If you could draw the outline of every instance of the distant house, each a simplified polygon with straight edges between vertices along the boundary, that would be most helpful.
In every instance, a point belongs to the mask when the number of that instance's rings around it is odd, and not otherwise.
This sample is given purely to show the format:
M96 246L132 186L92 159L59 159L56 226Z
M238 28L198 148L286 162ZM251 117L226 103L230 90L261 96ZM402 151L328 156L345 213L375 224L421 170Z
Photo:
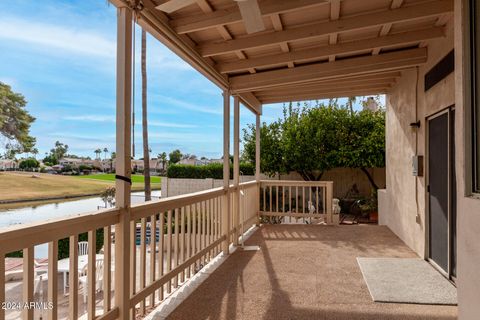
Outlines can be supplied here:
M10 170L14 170L18 168L18 164L16 160L6 159L0 159L0 169L1 171Z

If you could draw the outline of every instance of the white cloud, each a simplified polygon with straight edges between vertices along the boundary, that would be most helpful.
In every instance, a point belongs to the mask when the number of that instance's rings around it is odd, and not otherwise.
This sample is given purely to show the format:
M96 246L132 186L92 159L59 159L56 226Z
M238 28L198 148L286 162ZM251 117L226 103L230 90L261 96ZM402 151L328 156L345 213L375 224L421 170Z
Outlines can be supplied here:
M49 24L34 22L24 19L9 17L0 19L0 38L13 41L17 41L34 45L44 46L44 47L82 55L103 57L108 58L115 58L116 46L115 42L100 35L92 31L86 31L79 28L74 28L67 26Z
M223 108L220 107L214 108L215 107L197 105L174 98L161 95L155 95L155 98L157 98L162 101L163 104L171 104L183 109L189 110L197 112L210 114L221 115L223 114Z
M98 122L104 122L115 123L116 120L115 115L83 115L79 116L67 116L63 118L64 120L73 121ZM154 127L177 128L194 128L198 127L197 125L178 123L171 122L153 121L149 121L147 125ZM140 120L135 122L136 125L141 125L142 123Z

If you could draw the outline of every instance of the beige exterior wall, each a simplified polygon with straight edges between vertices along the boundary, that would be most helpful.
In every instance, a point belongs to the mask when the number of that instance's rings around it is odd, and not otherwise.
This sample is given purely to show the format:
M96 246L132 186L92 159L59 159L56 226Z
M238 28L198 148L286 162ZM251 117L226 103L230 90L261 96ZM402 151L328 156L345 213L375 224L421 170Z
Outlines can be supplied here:
M463 12L466 0L455 1L455 19L449 22L444 39L431 41L428 46L429 58L428 63L418 69L414 69L403 72L402 76L387 97L387 131L386 190L379 192L380 223L386 225L422 257L426 257L426 246L427 242L426 227L427 208L426 177L415 178L412 174L411 157L416 154L426 156L426 118L431 115L450 106L455 105L456 122L455 141L456 147L457 207L457 281L459 308L459 319L479 319L480 309L480 198L471 195L470 182L471 177L469 131L468 124L470 120L468 95L469 83L468 75L470 66L466 63L464 47L465 25L466 18ZM424 74L451 50L455 45L455 72L432 88L424 94ZM421 121L421 128L416 132L408 125L417 119Z
M464 14L464 5L467 0L457 0L455 4L455 37L456 59L456 74L455 89L457 93L456 98L456 128L467 128L467 130L462 129L457 131L455 136L456 148L457 196L457 248L458 252L457 265L457 281L459 305L459 319L479 319L480 315L480 214L480 198L476 198L471 195L471 178L472 174L470 166L471 162L469 135L470 131L467 124L471 120L469 98L469 81L468 76L470 68L468 60L463 57L468 56L468 50L464 50L467 25L464 23L467 19Z
M455 104L454 81L455 77L453 73L448 76L426 92L424 92L424 78L426 73L437 63L453 49L453 20L448 23L446 30L446 37L429 42L428 47L429 58L425 65L402 72L402 76L391 90L387 96L386 133L386 192L381 192L379 196L379 223L387 226L422 257L425 257L426 237L425 233L426 209L426 177L414 177L412 171L412 157L416 154L426 156L426 118L450 106ZM417 129L412 129L409 124L416 121L421 120L421 127Z

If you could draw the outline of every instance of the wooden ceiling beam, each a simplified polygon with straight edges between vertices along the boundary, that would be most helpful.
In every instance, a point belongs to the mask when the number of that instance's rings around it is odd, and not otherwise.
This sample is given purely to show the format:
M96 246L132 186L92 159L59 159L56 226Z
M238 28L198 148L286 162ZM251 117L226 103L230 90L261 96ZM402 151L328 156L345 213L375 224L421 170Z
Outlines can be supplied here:
M340 16L341 3L340 0L332 0L330 6L330 20L333 21L338 20ZM332 45L336 44L338 41L338 33L333 33L329 35L329 44ZM335 60L335 55L330 55L329 57L329 61L331 62Z
M376 56L368 56L364 57L340 60L332 62L314 64L287 69L264 72L255 74L238 76L229 78L231 90L235 92L242 92L255 91L261 88L266 88L331 78L336 78L344 76L359 74L372 74L378 71L397 70L415 66L425 63L427 59L427 48L412 49L381 54Z
M280 86L275 87L274 90L287 90L293 88L307 88L314 87L320 85L326 85L336 83L349 83L353 81L357 81L358 82L363 81L368 82L381 81L394 82L401 76L401 72L397 71L391 72L383 72L371 74L363 75L349 75L346 77L342 77L330 79L324 79L312 82L306 82ZM272 88L260 88L252 92L256 95L260 94L264 91L272 90Z
M285 88L281 90L277 90L261 91L255 94L258 99L263 99L264 97L282 95L308 94L314 94L317 92L321 92L333 90L346 89L351 90L368 88L375 87L383 87L381 88L390 87L394 83L394 79L393 81L380 81L362 82L340 83L335 83L327 85L323 85L314 87L302 88Z
M237 4L233 4L225 9L218 10L202 15L196 15L188 17L171 20L170 24L175 31L180 34L188 33L226 25L241 22L242 18ZM262 15L266 16L274 14L278 14L307 8L320 5L329 4L328 0L267 0L259 2L259 5Z
M390 31L393 25L392 23L389 23L382 26L380 32L379 31L379 36L383 36L387 35ZM390 7L391 9L395 9L401 7L401 4L402 6L404 0L392 0ZM381 48L375 48L374 50L373 48L372 54L375 55L379 54Z
M282 96L271 97L264 99L260 100L262 104L267 104L288 102L301 101L306 101L326 99L333 98L347 97L354 96L367 96L371 95L384 94L388 92L389 88L369 88L371 89L357 90L352 91L350 90L346 91L328 92L319 92L313 95L304 95Z
M249 92L247 92L238 95L242 103L243 104L251 111L256 114L261 115L262 113L262 105L260 101L258 100L256 96Z
M369 39L365 39L347 42L326 46L290 52L286 52L278 54L256 58L247 59L239 61L220 63L216 65L217 70L222 73L229 73L247 70L253 68L282 66L290 62L295 63L316 59L320 59L341 54L349 54L369 50L376 48L385 48L393 46L402 45L419 42L430 39L444 37L444 28L438 27L423 30L399 33L386 36Z
M317 38L331 34L363 29L386 24L414 20L427 17L438 16L453 11L453 0L438 0L400 8L380 12L370 13L342 18L336 21L322 22L300 27L293 28L271 33L265 33L227 41L220 41L201 44L196 48L202 56L207 57L229 53L241 50L277 45L283 42L287 42L305 39Z

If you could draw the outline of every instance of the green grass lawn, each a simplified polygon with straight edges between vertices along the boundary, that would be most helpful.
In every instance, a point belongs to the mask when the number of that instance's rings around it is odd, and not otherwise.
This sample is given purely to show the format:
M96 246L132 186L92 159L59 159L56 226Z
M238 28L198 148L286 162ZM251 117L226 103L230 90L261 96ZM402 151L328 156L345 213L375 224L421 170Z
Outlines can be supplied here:
M115 181L115 174L91 174L93 175L89 175L75 176L75 177L83 179L89 179L105 181ZM144 183L144 175L140 175L136 174L138 175L132 175L132 182L135 183ZM156 176L152 176L151 179L151 183L161 183L161 177Z

